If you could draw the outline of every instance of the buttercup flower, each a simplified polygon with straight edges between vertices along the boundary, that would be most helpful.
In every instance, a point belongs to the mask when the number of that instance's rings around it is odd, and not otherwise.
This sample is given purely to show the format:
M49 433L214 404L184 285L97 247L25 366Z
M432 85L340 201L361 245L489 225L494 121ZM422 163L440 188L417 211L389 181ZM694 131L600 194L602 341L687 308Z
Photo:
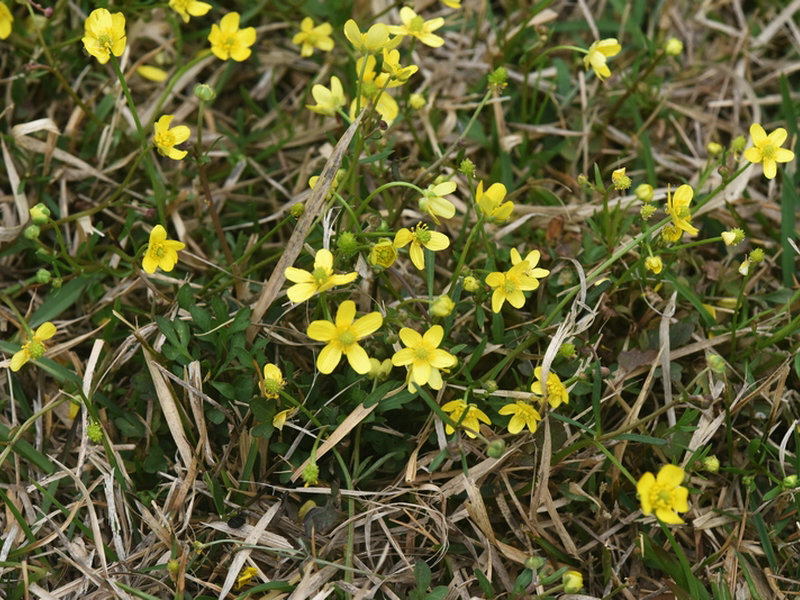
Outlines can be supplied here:
M428 230L426 224L418 223L413 232L406 228L402 228L395 234L394 244L397 248L401 248L410 243L409 254L412 262L417 269L421 270L425 267L423 248L424 247L432 251L440 251L446 249L449 245L449 240L446 235L438 232Z
M626 190L630 188L632 183L630 178L626 174L626 169L625 167L617 169L612 172L612 182L614 186L615 190Z
M265 397L269 399L275 399L279 397L280 390L286 385L286 381L283 378L282 373L279 367L272 363L266 363L263 368L263 376L264 378L262 383L263 387L262 391Z
M443 411L449 413L450 419L465 428L466 435L471 438L475 438L480 426L479 420L491 426L491 421L487 415L473 404L468 404L462 399L458 399L449 402L442 406ZM452 434L456 430L449 424L445 424L445 430L448 435Z
M451 194L456 190L457 184L451 181L446 181L442 183L429 185L423 192L423 196L419 200L419 206L421 211L425 212L431 216L438 225L439 223L438 217L442 217L447 219L452 218L455 214L455 207L452 202L444 198L444 196Z
M669 464L663 466L659 471L657 477L648 471L641 477L637 484L637 494L640 500L644 514L649 515L654 512L656 517L663 522L669 524L681 524L685 523L676 513L688 511L688 489L682 486L685 474L682 468Z
M258 574L258 569L254 567L246 567L241 573L237 580L237 589L241 589L245 585L255 576Z
M583 586L583 578L581 572L574 570L567 570L562 577L562 583L564 587L564 592L570 594L574 594L580 591Z
M502 202L505 198L507 191L504 185L500 183L494 183L484 192L482 180L478 185L476 191L476 201L482 213L489 222L498 223L503 222L509 218L513 210L513 201Z
M521 308L525 302L523 291L533 290L539 287L539 282L527 274L530 269L530 264L526 261L521 261L506 272L493 272L488 274L485 280L486 284L494 289L492 297L492 311L498 314L506 300L516 308Z
M601 81L611 75L610 70L606 63L607 58L617 55L622 50L621 46L615 38L609 38L602 40L593 42L589 48L584 59L584 63L587 70L591 67L594 71L596 75Z
M402 66L399 61L400 56L399 51L395 49L389 50L384 48L382 52L383 56L382 70L388 73L392 79L403 83L407 81L412 75L418 71L418 66L414 65L410 65L406 67Z
M211 49L215 56L222 60L227 60L231 57L234 61L241 62L247 59L251 53L250 47L256 42L256 32L254 27L239 29L240 16L238 12L231 12L222 17L219 25L213 23L208 39L211 45Z
M356 72L363 75L363 80L361 86L361 97L360 102L354 99L351 104L351 117L355 119L357 106L364 107L371 102L384 121L390 125L399 114L399 108L394 98L386 92L384 88L396 87L403 84L399 81L393 80L388 73L375 73L376 60L375 56L370 55L358 59L356 63Z
M106 8L97 8L90 13L85 22L85 35L82 39L86 51L97 59L101 64L105 64L109 59L111 54L117 57L121 56L125 49L126 42L125 23L125 16L120 12L112 14Z
M681 229L671 224L667 224L661 232L661 236L664 241L668 243L672 243L676 242L682 238L683 232Z
M333 40L330 36L332 32L332 26L327 22L315 27L312 18L306 16L301 23L301 31L293 36L292 43L297 45L301 45L301 56L308 57L312 55L315 48L327 52L332 50L334 46Z
M354 320L356 312L355 303L347 299L340 305L337 311L334 324L326 320L317 320L310 323L307 329L307 336L314 340L328 343L320 352L317 359L317 369L324 374L329 374L337 367L343 353L346 357L351 367L359 374L367 374L370 370L370 361L366 352L357 342L363 338L370 335L379 329L383 322L381 314L376 311Z
M726 246L735 246L744 240L745 235L742 229L738 228L733 228L732 230L721 233L721 236Z
M524 260L528 263L528 269L523 273L528 277L538 281L533 289L537 289L539 285L538 279L542 279L550 274L550 271L546 269L536 267L540 259L540 252L537 250L531 250L526 256ZM510 257L513 267L523 261L515 247L510 250Z
M667 205L666 211L671 217L674 225L679 229L688 233L693 236L698 234L698 229L691 225L691 214L689 206L693 197L693 189L688 185L685 184L678 187L674 195L671 195L668 188Z
M185 23L189 22L191 16L199 17L207 14L212 7L210 4L196 0L170 0L169 6L179 14Z
M659 274L662 270L663 266L661 258L657 256L648 256L645 260L645 265L646 269L651 271L655 274Z
M357 51L363 54L375 54L382 51L385 48L394 48L398 45L402 38L398 36L390 40L389 35L389 28L385 24L379 23L373 24L366 33L362 33L356 23L353 19L349 19L344 26L344 30L345 36Z
M554 410L562 403L569 404L569 398L568 391L561 381L557 374L551 371L548 374L546 386L547 396L547 401ZM544 391L541 379L542 371L542 367L536 367L534 373L536 380L531 385L531 392L536 395L540 396L544 396Z
M154 227L150 233L149 242L143 261L143 268L147 274L152 274L159 267L166 272L172 271L178 259L177 252L185 248L185 244L181 242L173 240L168 240L165 228L159 224Z
M170 125L175 115L162 115L154 125L154 136L153 140L157 150L161 155L166 156L174 160L181 160L187 155L187 151L183 150L178 150L173 146L185 142L189 137L191 132L187 126L181 125L174 128L170 129Z
M292 302L300 303L311 298L314 294L326 291L335 286L344 285L353 281L358 277L356 272L338 275L333 273L333 254L328 250L323 248L317 251L315 255L314 268L312 272L307 271L293 267L287 267L285 271L285 277L296 284L288 288L287 295Z
M398 253L393 241L387 238L380 238L378 242L372 246L369 255L369 262L373 265L380 266L384 268L388 268L394 263L397 258Z
M431 305L430 310L431 315L439 317L446 317L450 315L455 307L455 304L449 295L444 294L436 298Z
M13 16L7 6L2 2L0 2L0 40L4 40L10 36L12 30Z
M443 385L440 370L450 368L457 364L457 357L438 347L442 341L444 334L443 328L439 325L434 325L422 335L406 326L399 331L399 338L406 347L396 352L392 358L392 363L396 366L406 366L409 370L408 376L409 388L412 393L416 390L416 386L429 385L432 389L439 390Z
M535 408L526 402L517 400L515 403L503 406L498 412L501 415L513 415L508 425L508 430L510 434L519 434L526 425L531 433L535 433L538 422L541 420L541 416Z
M14 372L18 371L23 365L31 360L37 359L44 355L46 348L43 342L53 337L56 332L56 327L50 322L46 322L38 327L31 338L23 344L22 348L12 356L9 367Z
M420 40L422 43L431 47L441 47L444 43L444 39L432 32L444 25L444 18L439 17L426 21L420 16L415 13L414 10L407 6L400 9L400 18L403 24L402 26L389 26L389 32L395 34L413 36Z
M295 409L294 408L291 408L280 411L273 416L272 423L275 428L281 431L287 420L294 413Z
M773 179L776 175L778 163L788 162L794 159L794 152L780 147L787 138L787 131L783 128L779 128L768 135L760 124L754 124L750 128L750 133L754 146L745 150L744 157L752 163L762 163L764 176L769 179Z

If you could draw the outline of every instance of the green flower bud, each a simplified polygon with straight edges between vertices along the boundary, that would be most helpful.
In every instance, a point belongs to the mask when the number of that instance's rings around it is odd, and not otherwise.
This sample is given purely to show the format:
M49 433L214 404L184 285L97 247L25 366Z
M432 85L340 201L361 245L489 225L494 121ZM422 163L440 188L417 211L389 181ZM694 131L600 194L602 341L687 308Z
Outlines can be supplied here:
M30 216L32 221L36 225L42 225L46 224L49 220L50 215L50 211L47 206L42 203L38 203L33 207L29 209Z
M746 137L740 135L736 137L731 141L731 150L738 153L743 152L746 146Z
M206 84L197 84L194 88L194 95L200 100L207 103L213 101L216 97L216 93L214 89L210 86Z
M409 99L409 103L412 109L417 110L421 109L425 106L427 102L424 96L418 93L415 93L410 95Z
M303 215L304 211L304 204L300 202L291 205L290 212L293 218L298 219Z
M30 225L25 229L24 234L25 237L30 240L33 240L38 238L40 234L40 228L36 225Z
M102 439L102 429L100 425L97 421L92 421L87 427L86 433L89 440L95 444L99 444Z
M488 379L483 383L483 387L487 393L492 394L496 392L499 388L499 387L496 381L492 379Z
M52 276L49 270L42 268L37 271L35 278L37 283L45 284L50 282Z
M537 572L546 564L546 560L542 557L538 556L531 556L525 560L524 566L527 568Z
M736 246L744 240L745 235L742 229L738 228L734 228L729 231L723 232L721 236L726 246Z
M170 559L167 564L167 570L170 576L173 578L177 577L180 569L180 562L175 559Z
M563 357L567 359L573 359L576 355L576 349L574 344L570 343L563 343L559 349L559 354Z
M489 87L495 89L493 90L499 91L506 87L507 83L507 72L505 68L501 66L497 68L489 75L488 80Z
M433 316L442 317L446 317L451 314L455 306L455 304L451 298L447 295L442 295L435 299L431 305L430 311Z
M318 481L319 471L318 466L315 461L311 461L302 471L302 478L306 486L312 485L316 485Z
M637 198L638 199L643 202L646 203L652 202L654 195L654 190L652 186L646 183L642 183L635 188L634 193Z
M682 41L677 38L669 38L665 44L664 50L666 55L673 56L677 56L681 54L683 50L683 45Z
M754 264L758 263L764 260L764 250L760 248L756 248L751 251L749 257L750 262Z
M51 283L51 284L54 289L58 289L62 287L63 283L63 279L60 277L56 277L58 278L53 279Z
M721 144L712 141L708 143L706 148L708 155L712 157L716 157L722 154L723 150L724 150Z
M582 187L586 187L589 185L589 181L587 176L586 175L582 173L577 176L577 181L578 185Z
M468 177L473 177L475 173L475 166L473 162L468 158L464 158L459 165L459 169L461 173Z
M724 359L720 355L716 354L709 354L707 358L707 362L710 369L715 372L719 374L724 373L726 369L726 365Z
M487 447L487 456L494 458L500 458L504 454L506 447L505 441L500 438L490 441Z
M795 488L798 486L798 475L790 475L785 477L784 477L781 483L781 487L787 490Z
M716 473L719 471L720 463L718 458L714 455L709 455L704 458L701 463L703 470L704 470L710 473Z
M463 287L466 291L470 293L474 293L480 289L480 284L476 278L470 275L464 278Z
M337 247L341 254L346 257L352 255L357 251L358 243L353 233L349 232L344 232L339 237L337 241Z

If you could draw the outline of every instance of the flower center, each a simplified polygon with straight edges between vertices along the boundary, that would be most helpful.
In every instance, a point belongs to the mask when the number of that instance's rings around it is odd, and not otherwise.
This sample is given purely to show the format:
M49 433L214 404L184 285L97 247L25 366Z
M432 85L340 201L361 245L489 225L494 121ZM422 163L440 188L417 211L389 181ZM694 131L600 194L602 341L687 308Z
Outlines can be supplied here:
M322 267L316 267L312 274L314 281L317 285L321 285L327 282L329 278L329 275L326 269Z
M410 21L409 26L409 30L412 32L418 33L422 31L424 24L424 20L421 16L417 15Z
M378 87L374 81L364 81L362 85L362 92L365 97L369 98L373 98L378 92Z
M504 292L508 295L516 291L517 287L516 283L512 280L507 278L504 282L502 288Z
M283 382L273 379L265 379L264 384L264 390L266 398L272 398L276 397L283 386Z
M319 37L316 32L311 31L313 32L308 32L306 35L306 43L310 45L315 46L317 45L319 41Z
M98 43L101 47L106 48L110 48L112 44L112 35L110 31L106 30L101 34L97 37Z
M762 155L763 159L769 159L767 160L773 159L777 153L777 148L774 144L768 143L762 147Z
M157 146L161 147L165 147L172 148L175 144L175 139L174 135L171 131L167 130L160 132L154 136L154 141Z
M415 235L418 241L423 245L425 245L430 242L431 238L431 233L426 229L417 229Z
M41 357L45 352L45 347L42 341L34 339L24 345L24 350L25 348L32 359L37 359Z
M338 338L340 344L346 349L357 341L356 337L349 329L339 333Z
M235 46L236 44L236 36L229 34L223 37L220 44L224 51L230 54Z
M164 256L165 252L165 247L161 244L156 244L150 249L150 253L154 254L156 257L161 258Z
M421 361L428 362L430 353L429 349L424 346L419 346L414 349L415 358Z

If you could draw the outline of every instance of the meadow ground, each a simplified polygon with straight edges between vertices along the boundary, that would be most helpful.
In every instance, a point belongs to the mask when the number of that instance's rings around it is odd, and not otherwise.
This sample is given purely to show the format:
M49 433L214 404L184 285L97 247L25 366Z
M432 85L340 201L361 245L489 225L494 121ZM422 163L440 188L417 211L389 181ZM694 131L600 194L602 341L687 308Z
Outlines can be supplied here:
M384 0L265 2L55 2L0 0L0 527L0 597L21 598L343 598L786 599L800 595L799 525L800 313L797 150L800 107L800 1L420 0L409 6Z

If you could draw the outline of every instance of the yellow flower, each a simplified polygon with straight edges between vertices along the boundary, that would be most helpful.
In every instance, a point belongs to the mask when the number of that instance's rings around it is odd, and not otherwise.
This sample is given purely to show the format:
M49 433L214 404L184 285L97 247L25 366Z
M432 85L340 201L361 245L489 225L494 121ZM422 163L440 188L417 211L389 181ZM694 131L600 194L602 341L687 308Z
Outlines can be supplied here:
M615 190L626 190L630 188L632 183L630 178L626 174L626 169L625 167L617 169L612 172L612 182L614 186Z
M231 58L235 61L240 62L246 60L251 54L250 46L254 45L256 38L256 31L252 26L239 30L240 16L238 12L231 12L222 17L219 25L213 23L208 39L211 45L211 49L215 56L222 60L227 60Z
M85 35L82 39L86 51L97 59L101 64L105 64L109 59L111 54L117 57L121 56L125 49L126 42L125 23L125 16L120 12L112 14L105 8L97 8L90 13L85 22Z
M353 281L357 278L357 273L353 272L346 274L337 275L333 273L333 255L329 250L322 248L315 253L314 268L312 272L307 271L293 267L287 267L285 271L285 277L294 283L287 291L287 295L292 302L300 303L311 298L314 294L326 291L335 286L344 285Z
M406 6L400 9L400 18L403 24L402 26L388 26L389 32L395 34L412 36L417 38L424 44L431 47L441 47L444 43L444 39L432 32L444 25L444 18L439 17L426 21L420 16L416 14L412 8Z
M584 58L584 63L587 70L591 67L594 71L596 75L601 81L606 77L610 76L610 70L606 63L606 59L616 55L622 50L621 46L615 38L610 38L593 42Z
M416 387L428 384L432 389L439 390L443 385L440 369L447 369L455 366L458 362L456 357L439 347L444 335L444 329L439 325L434 325L421 335L416 331L406 326L399 331L399 338L406 347L399 350L392 356L392 363L396 366L405 366L409 369L408 376L409 389L412 393L416 391Z
M7 6L2 2L0 2L0 39L4 40L9 37L12 30L13 16Z
M425 267L423 247L435 252L446 249L449 245L449 240L446 235L438 232L428 230L426 224L418 223L413 232L406 228L402 228L395 234L394 244L397 248L401 248L410 243L409 254L412 262L417 269L421 270Z
M769 179L773 179L776 175L778 162L788 162L794 159L794 152L780 147L787 138L787 131L783 128L779 128L768 135L760 124L753 123L750 128L750 133L754 146L746 150L744 154L745 158L752 163L762 163L764 176Z
M646 269L650 270L655 274L659 274L662 270L663 266L661 258L657 256L648 256L645 260L645 265Z
M521 308L525 302L523 291L533 290L539 287L539 282L527 274L530 269L530 264L526 261L521 261L506 272L493 272L488 274L485 280L486 284L495 289L492 296L492 311L498 314L506 300L516 308Z
M297 45L301 45L301 56L308 57L312 55L315 48L325 52L331 51L334 47L333 39L330 36L332 32L332 27L329 23L325 22L320 25L315 27L312 18L306 16L301 23L301 31L293 36L292 43Z
M181 160L187 155L187 151L183 150L178 150L173 146L185 142L189 137L191 132L187 126L181 125L174 128L170 129L170 125L175 115L162 115L154 125L154 136L153 141L160 155L166 156L174 160Z
M185 23L189 22L191 16L199 17L207 14L212 7L210 4L196 0L169 0L169 6L179 14Z
M732 230L721 233L721 236L726 246L736 246L743 241L745 236L743 230L739 228L733 228Z
M311 92L316 104L314 105L305 105L308 109L323 115L331 116L335 115L338 110L345 105L346 101L341 82L338 77L332 75L329 89L320 84L315 84L312 88Z
M533 250L528 253L524 260L528 263L528 268L525 272L525 275L533 279L537 280L534 289L537 289L539 285L538 279L544 278L550 274L550 271L546 269L536 267L540 259L540 252L537 250ZM523 261L518 251L514 247L510 251L510 257L513 267Z
M157 82L162 82L166 80L168 75L167 72L160 68L149 65L141 65L136 70L137 74L151 81Z
M286 384L286 382L283 378L282 373L279 367L272 363L266 363L263 368L263 373L262 392L267 399L274 399L278 398L280 392Z
M412 75L418 71L418 66L414 65L410 65L403 68L399 61L400 55L398 50L394 49L389 49L383 48L382 53L383 57L382 70L388 73L392 79L403 83L407 81Z
M43 342L53 337L56 332L56 327L50 322L46 322L37 328L32 337L28 341L24 343L20 351L16 352L12 357L9 366L12 371L16 372L28 361L37 359L44 355L46 348Z
M143 268L147 274L152 274L159 267L166 272L172 271L178 259L177 252L185 248L185 244L181 242L173 240L168 240L165 228L159 224L154 227L150 233L149 242L143 261Z
M287 420L292 415L295 410L294 408L290 408L277 412L273 417L272 423L275 428L281 431Z
M689 206L693 197L693 189L688 185L685 184L678 187L674 195L671 195L668 188L667 205L666 211L671 217L674 225L679 229L693 235L698 235L698 229L691 225L691 213Z
M443 4L451 8L457 9L461 8L461 0L442 0Z
M503 222L509 218L513 210L513 204L511 201L503 202L505 198L507 191L504 185L500 183L493 183L484 193L482 180L478 185L476 191L476 201L482 213L489 222L498 223Z
M381 238L378 242L372 246L369 255L369 262L373 265L380 266L384 268L388 268L394 263L397 258L398 253L393 241L387 238Z
M676 513L688 511L688 489L682 486L685 474L682 468L669 464L663 466L655 477L650 471L645 473L637 483L637 494L640 500L644 514L649 515L654 512L656 517L663 522L669 524L684 524L683 519Z
M396 37L390 40L389 35L389 29L387 25L380 23L373 24L366 33L362 33L356 23L353 19L349 19L344 26L344 33L349 42L353 45L354 49L363 54L375 54L382 51L385 48L394 48L398 45L402 38Z
M434 300L431 305L430 310L431 315L439 317L446 317L450 315L455 307L455 304L449 295L441 295Z
M661 236L664 241L668 243L672 243L677 242L681 238L683 234L682 230L675 226L668 223L661 232Z
M447 181L442 183L429 185L423 192L423 196L419 200L419 206L421 211L430 215L437 224L439 224L438 216L448 219L455 215L455 207L452 202L444 198L444 196L451 194L456 190L457 185L455 182Z
M329 374L334 370L340 361L342 354L346 356L351 367L359 374L367 374L370 370L370 361L366 351L357 343L361 339L370 335L379 329L383 322L381 314L376 311L354 320L356 312L355 303L347 299L340 305L336 314L335 323L325 320L317 320L310 323L307 329L307 336L314 340L328 343L320 352L317 361L317 369L324 374Z
M376 60L374 56L370 55L358 59L356 63L356 71L359 75L363 73L363 78L361 86L361 95L360 104L355 98L352 102L350 110L351 118L355 118L358 104L363 108L371 102L384 121L390 125L399 114L399 108L394 98L385 92L385 88L396 87L403 84L398 81L393 81L388 73L377 74L375 70Z
M487 415L473 404L468 404L462 399L458 399L449 402L442 406L443 411L449 413L450 419L465 428L466 435L471 438L475 438L480 428L479 420L485 423L491 425L491 421ZM446 424L445 429L448 435L454 433L455 429L450 424Z
M241 574L237 580L237 589L241 589L245 585L256 575L258 574L258 569L254 567L248 567L243 570Z
M548 402L553 409L557 408L561 403L568 404L569 398L568 391L561 381L557 374L552 371L548 373L546 388ZM542 372L542 367L536 367L534 374L537 380L532 383L530 388L532 393L539 396L544 396L544 391L541 380Z
M568 594L574 594L579 592L583 586L583 578L581 572L574 570L567 570L562 576L562 583L564 587L564 592Z
M509 422L508 427L509 434L519 434L526 425L531 433L535 433L537 427L537 423L541 420L541 416L535 408L526 402L517 400L515 403L503 406L498 412L501 415L513 415Z

